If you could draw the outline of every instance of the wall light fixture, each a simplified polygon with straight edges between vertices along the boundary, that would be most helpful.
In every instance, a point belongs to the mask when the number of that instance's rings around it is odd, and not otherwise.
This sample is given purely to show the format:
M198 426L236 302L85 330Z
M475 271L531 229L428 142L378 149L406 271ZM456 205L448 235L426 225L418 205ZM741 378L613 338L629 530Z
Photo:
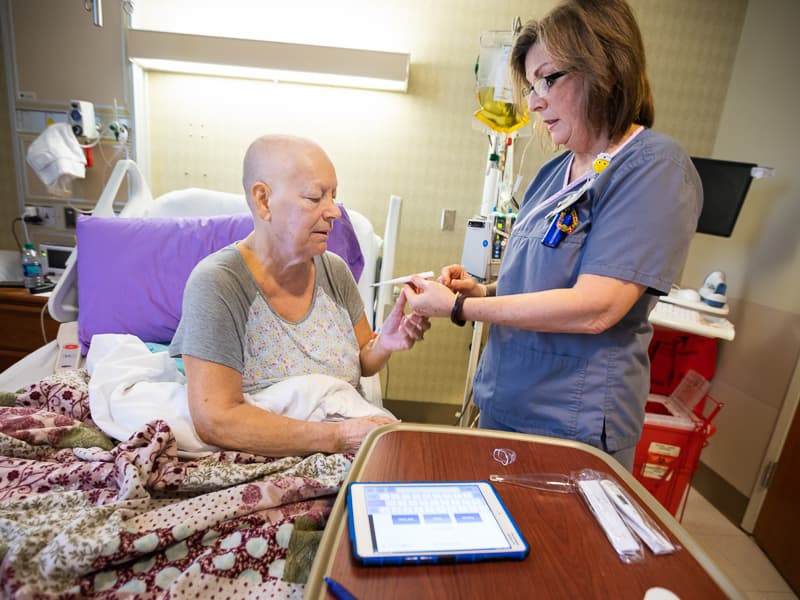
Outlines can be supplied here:
M150 70L338 86L405 92L408 86L410 54L402 53L210 36L183 34L129 28L126 33L127 57L144 70Z

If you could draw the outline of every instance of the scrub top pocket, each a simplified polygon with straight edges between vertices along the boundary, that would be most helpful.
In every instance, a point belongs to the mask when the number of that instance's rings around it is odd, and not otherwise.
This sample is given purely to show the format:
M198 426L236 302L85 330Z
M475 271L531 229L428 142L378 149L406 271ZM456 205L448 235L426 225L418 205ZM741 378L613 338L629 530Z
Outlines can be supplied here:
M587 361L580 357L543 351L532 348L525 338L516 339L516 333L506 327L491 333L496 335L495 343L487 346L475 379L476 398L487 398L478 404L480 408L500 421L514 423L529 432L560 437L575 437L579 430L578 422L582 404L587 367ZM524 387L519 386L522 381L536 382Z

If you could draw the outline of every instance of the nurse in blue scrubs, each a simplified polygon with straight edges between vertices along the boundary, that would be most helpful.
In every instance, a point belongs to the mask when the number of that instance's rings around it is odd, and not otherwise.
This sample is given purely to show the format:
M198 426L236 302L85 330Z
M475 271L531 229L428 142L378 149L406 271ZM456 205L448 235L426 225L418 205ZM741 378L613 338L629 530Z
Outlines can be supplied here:
M480 427L539 434L581 441L606 451L631 470L636 444L641 434L649 385L648 346L653 333L647 317L660 295L666 294L682 269L702 206L701 182L687 154L675 140L653 130L654 106L646 71L643 41L632 11L624 0L567 0L541 20L527 23L515 40L510 63L517 83L553 143L566 151L544 165L527 189L506 248L497 281L486 286L473 280L459 264L445 267L438 282L415 278L408 287L408 303L418 314L449 318L460 326L468 319L492 324L474 381L474 399L481 412Z

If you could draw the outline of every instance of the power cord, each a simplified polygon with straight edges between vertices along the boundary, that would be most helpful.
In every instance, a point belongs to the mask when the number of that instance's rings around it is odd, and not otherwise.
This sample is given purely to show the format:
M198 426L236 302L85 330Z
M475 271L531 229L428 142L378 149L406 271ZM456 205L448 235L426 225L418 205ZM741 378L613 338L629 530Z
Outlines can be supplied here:
M45 323L44 319L45 313L48 309L48 302L45 302L40 312L40 322L42 337L45 345L48 343L45 327Z
M23 217L17 217L12 220L11 227L11 232L14 238L18 248L21 253L23 250L23 246L17 234L16 229L16 222L23 222Z

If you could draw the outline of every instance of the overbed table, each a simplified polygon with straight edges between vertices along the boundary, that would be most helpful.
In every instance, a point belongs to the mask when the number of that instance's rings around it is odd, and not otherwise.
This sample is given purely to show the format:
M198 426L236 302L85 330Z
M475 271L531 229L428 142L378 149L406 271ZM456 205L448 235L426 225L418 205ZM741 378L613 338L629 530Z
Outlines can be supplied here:
M332 598L322 578L330 575L359 599L428 598L586 598L643 599L650 588L666 588L683 600L743 597L678 523L626 470L604 453L585 444L538 436L445 426L401 424L376 429L366 439L334 505L307 584L306 598ZM580 495L545 492L498 482L494 485L532 550L524 561L499 561L457 564L362 567L353 560L347 525L345 490L350 481L403 481L488 480L490 473L507 474L534 472L569 473L588 468L601 471L617 478L682 549L671 555L655 556L645 549L643 562L625 565L618 557ZM494 448L507 448L516 452L516 460L506 467L493 460Z

